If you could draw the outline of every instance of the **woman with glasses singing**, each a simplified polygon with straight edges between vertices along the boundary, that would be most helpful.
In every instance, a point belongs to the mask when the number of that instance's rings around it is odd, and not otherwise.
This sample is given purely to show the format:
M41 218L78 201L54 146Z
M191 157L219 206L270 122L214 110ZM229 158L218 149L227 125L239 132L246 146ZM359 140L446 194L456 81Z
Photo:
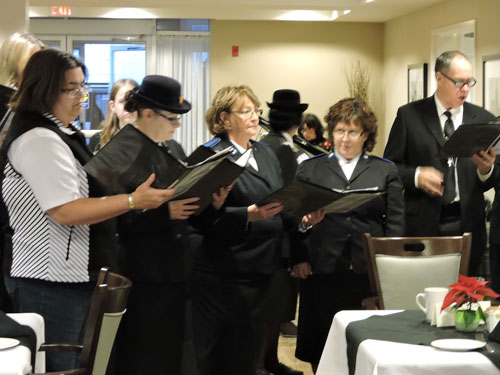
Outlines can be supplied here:
M245 171L238 177L216 219L211 221L203 220L196 225L203 236L197 255L191 286L193 305L194 342L200 375L255 375L257 354L261 331L259 319L262 299L270 278L281 261L280 247L284 228L298 232L298 220L279 215L283 207L277 202L258 207L255 203L281 187L282 183L279 163L273 151L268 146L250 139L258 133L260 111L258 98L248 86L224 86L216 94L206 115L206 120L210 131L216 137L205 145L216 152L231 146L235 149L230 159L245 167ZM302 244L300 240L294 240L293 245L298 248Z
M294 266L293 273L301 279L298 335L296 353L297 358L311 363L315 372L334 316L337 311L361 309L361 299L370 295L370 289L362 243L362 233L369 233L375 236L403 236L404 209L403 190L396 165L389 161L366 153L374 148L377 129L377 120L371 108L361 100L351 98L342 100L331 106L325 118L328 125L328 138L334 146L334 153L311 158L298 166L297 178L330 188L345 190L372 188L385 192L385 194L346 213L340 214L328 213L321 222L312 228L308 238L308 254L304 257L307 261Z
M186 282L190 265L190 249L186 232L187 220L198 207L195 202L200 198L194 197L181 200L171 201L153 210L144 211L134 211L120 217L118 221L118 229L121 254L120 259L123 274L132 280L134 286L129 297L126 313L121 323L116 340L116 369L113 373L121 375L151 374L180 375L183 355L184 333L184 315L186 300ZM181 96L181 84L170 78L158 75L150 75L145 77L140 85L132 89L126 96L124 109L130 113L137 113L135 124L137 128L175 157L180 158L175 149L168 148L164 142L172 140L175 131L181 124L181 116L191 110L191 104Z
M25 68L22 81L11 102L11 107L15 114L0 153L0 161L2 172L2 195L9 218L9 226L2 232L5 249L5 282L16 312L38 312L45 319L45 338L47 342L62 342L81 343L90 302L98 272L101 266L114 264L116 227L114 221L107 220L133 209L157 208L172 196L173 191L150 188L154 175L130 194L108 195L105 187L84 172L83 166L92 156L85 143L84 137L71 123L81 113L83 96L86 92L86 67L71 55L50 48L34 53ZM47 353L47 371L59 371L78 367L78 361L76 353Z

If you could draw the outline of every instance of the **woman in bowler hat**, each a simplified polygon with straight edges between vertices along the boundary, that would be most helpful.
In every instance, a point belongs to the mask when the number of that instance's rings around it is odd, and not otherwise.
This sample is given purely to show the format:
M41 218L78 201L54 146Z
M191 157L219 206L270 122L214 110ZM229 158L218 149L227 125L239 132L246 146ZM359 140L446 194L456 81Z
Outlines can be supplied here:
M127 305L127 310L119 329L116 342L115 374L124 375L151 374L180 375L183 349L184 329L184 316L186 297L186 282L189 265L189 249L188 238L186 234L187 220L197 207L196 202L199 198L195 197L174 201L170 201L154 210L142 211L134 211L120 217L118 224L119 242L121 250L120 260L123 274L132 280L133 286ZM171 140L175 131L180 125L181 116L191 110L191 104L181 96L181 85L173 79L159 75L150 75L145 77L141 84L126 95L125 110L137 113L136 127L162 147L167 147L163 142Z
M277 375L301 375L302 371L297 371L278 361L277 353L280 330L280 324L290 322L295 318L297 296L298 288L297 281L290 276L290 237L284 232L279 264L272 277L264 299L264 311L263 316L264 330L262 346L259 361L259 375L265 375L271 373ZM302 114L307 108L309 104L301 103L300 95L296 90L286 89L281 89L274 92L272 102L267 102L269 109L269 123L272 130L260 140L269 146L277 156L280 166L282 179L285 185L290 183L294 178L298 165L304 160L308 158L307 154L294 146L292 137L296 134L302 119Z

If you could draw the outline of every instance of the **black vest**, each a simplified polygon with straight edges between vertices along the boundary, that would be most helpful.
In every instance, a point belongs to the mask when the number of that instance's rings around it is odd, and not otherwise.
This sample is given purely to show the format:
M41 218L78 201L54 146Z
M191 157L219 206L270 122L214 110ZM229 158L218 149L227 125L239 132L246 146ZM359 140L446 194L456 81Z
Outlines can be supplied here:
M3 183L5 166L8 160L7 155L10 146L14 140L31 129L39 127L45 128L55 132L71 150L74 156L83 167L93 156L86 145L84 135L78 131L71 135L62 132L56 124L42 115L37 113L18 112L14 117L0 150L0 188ZM111 219L90 226L89 272L91 282L96 280L100 268L106 266L116 269L117 256L116 235L116 219ZM5 274L9 275L12 259L12 237L13 231L8 222L3 224L1 241L4 250L3 269ZM89 186L89 197L100 197L110 195L105 186L100 183L91 176L87 175ZM6 207L2 200L1 205L2 216L8 218Z

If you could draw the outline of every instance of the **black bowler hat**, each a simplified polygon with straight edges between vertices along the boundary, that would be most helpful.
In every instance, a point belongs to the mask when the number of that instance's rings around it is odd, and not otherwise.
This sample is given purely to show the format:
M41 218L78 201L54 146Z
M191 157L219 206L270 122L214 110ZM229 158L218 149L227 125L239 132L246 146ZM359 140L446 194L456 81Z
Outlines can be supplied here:
M174 79L160 75L149 75L144 77L141 85L132 89L133 94L138 100L150 105L154 108L168 111L174 113L182 114L191 110L191 105L188 101L184 100L181 94L180 95L181 88L180 84Z
M273 95L273 100L271 103L267 102L267 105L272 109L285 110L292 110L300 112L304 112L308 108L308 104L304 103L300 103L300 96L298 92L294 90L288 89L281 89L275 91Z

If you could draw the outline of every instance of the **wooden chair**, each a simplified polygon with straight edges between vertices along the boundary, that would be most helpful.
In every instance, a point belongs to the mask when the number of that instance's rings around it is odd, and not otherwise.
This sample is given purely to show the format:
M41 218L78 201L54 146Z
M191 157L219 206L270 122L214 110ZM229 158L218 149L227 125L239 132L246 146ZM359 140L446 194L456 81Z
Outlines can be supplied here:
M92 297L85 333L82 345L67 343L42 344L39 351L52 352L80 352L80 367L76 369L38 374L32 374L35 375L105 375L106 369L111 351L121 318L126 311L125 306L133 283L127 278L121 275L110 272L108 268L102 268L99 274L97 284Z
M446 287L457 281L459 272L467 276L471 244L471 233L465 233L461 236L449 237L373 237L366 232L363 236L363 243L372 293L377 296L366 298L361 302L364 309L418 309L415 300L416 294L422 292L427 287Z

